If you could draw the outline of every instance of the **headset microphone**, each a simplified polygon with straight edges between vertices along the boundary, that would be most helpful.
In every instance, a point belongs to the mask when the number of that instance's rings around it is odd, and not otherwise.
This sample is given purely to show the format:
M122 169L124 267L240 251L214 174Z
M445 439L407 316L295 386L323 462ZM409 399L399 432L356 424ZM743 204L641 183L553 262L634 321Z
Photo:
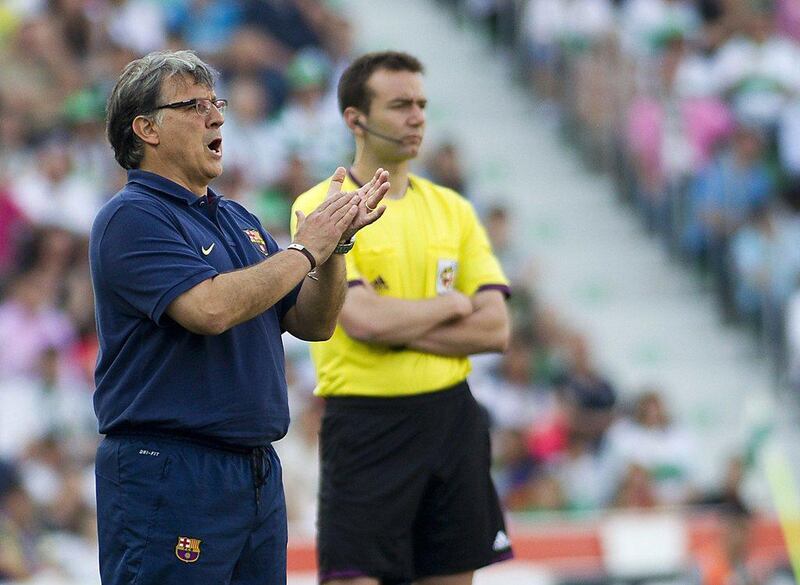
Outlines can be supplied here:
M383 134L373 130L359 120L356 120L354 124L359 127L363 129L364 131L377 137L399 145L403 145L404 141L400 139Z

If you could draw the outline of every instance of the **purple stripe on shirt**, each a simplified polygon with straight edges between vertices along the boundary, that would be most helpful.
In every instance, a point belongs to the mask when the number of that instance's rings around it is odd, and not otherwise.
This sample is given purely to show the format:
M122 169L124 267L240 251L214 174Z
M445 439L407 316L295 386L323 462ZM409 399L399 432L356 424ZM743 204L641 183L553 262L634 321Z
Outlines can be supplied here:
M503 293L506 298L509 298L511 295L511 290L509 286L504 284L489 284L481 286L477 289L477 293L486 290L498 290Z

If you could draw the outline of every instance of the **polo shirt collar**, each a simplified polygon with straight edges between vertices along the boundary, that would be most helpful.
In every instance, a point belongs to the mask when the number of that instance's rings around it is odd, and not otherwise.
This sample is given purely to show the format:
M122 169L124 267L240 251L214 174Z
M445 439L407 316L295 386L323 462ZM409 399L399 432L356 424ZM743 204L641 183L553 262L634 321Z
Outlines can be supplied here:
M201 201L207 200L207 198L198 196L184 187L167 178L151 172L138 169L128 170L128 183L136 183L146 187L157 194L173 198L182 201L191 206L199 205ZM217 199L218 205L224 204L224 198L209 187L208 192L211 197Z

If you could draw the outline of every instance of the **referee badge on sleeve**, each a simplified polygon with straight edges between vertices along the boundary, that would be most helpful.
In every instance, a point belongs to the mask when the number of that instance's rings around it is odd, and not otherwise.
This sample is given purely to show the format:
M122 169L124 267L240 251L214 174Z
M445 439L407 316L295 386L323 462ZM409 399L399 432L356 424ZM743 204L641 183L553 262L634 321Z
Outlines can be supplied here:
M437 264L436 289L437 294L441 294L453 290L456 278L457 261L452 259L439 259Z

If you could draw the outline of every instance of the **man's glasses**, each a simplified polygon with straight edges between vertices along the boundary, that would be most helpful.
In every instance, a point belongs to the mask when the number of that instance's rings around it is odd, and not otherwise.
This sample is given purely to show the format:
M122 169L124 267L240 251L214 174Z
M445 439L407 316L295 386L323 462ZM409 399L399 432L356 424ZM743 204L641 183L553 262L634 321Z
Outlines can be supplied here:
M224 114L228 104L228 100L222 99L211 100L206 98L194 98L194 99L166 104L154 108L155 110L164 109L175 109L193 106L201 117L207 117L211 112L212 106L216 108L220 114Z

